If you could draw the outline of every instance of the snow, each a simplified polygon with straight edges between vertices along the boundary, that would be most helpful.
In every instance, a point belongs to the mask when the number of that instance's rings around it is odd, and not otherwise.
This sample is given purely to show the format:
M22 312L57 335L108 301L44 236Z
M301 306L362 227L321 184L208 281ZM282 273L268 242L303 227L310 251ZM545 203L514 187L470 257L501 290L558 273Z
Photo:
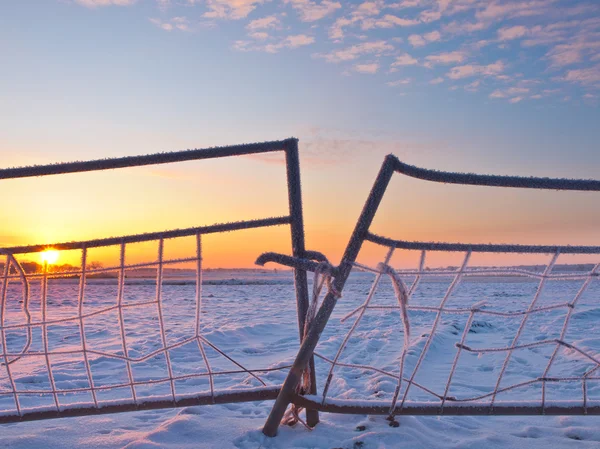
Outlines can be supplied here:
M313 432L301 426L281 429L277 438L266 439L260 432L273 401L133 412L1 425L0 447L28 448L65 448L86 446L96 448L260 448L498 448L597 447L600 443L600 416L531 416L509 417L487 416L399 416L400 427L391 427L383 416L321 414L321 422ZM290 365L299 346L292 275L288 272L240 272L206 272L203 293L202 335L249 369ZM368 309L340 360L344 363L373 366L396 375L404 337L399 309ZM510 311L526 309L535 292L538 282L491 279L461 282L449 300L446 307L466 308L485 300L484 310ZM415 381L442 394L468 315L444 314ZM380 372L338 366L328 394L328 402L389 403L398 381ZM462 353L448 394L463 399L492 391L506 353ZM332 359L355 318L340 323L340 319L361 304L368 292L374 275L367 273L353 273L316 351ZM165 324L169 342L182 341L194 334L194 285L184 279L163 285ZM597 358L600 352L600 332L597 327L599 282L593 281L575 309L565 340ZM141 357L161 347L155 303L124 309L128 343L131 357ZM522 319L512 317L477 315L465 343L472 348L509 346ZM505 386L540 377L554 349L553 345L515 350L501 385ZM86 318L86 337L89 348L114 355L121 351L117 310ZM557 339L568 307L559 307L530 316L520 344ZM49 282L48 319L60 319L77 313L77 283L69 279ZM25 357L11 365L18 387L36 392L48 390L48 378L43 357ZM88 388L85 366L81 358L66 354L50 359L58 388ZM412 336L404 373L411 374L436 314L424 310L409 310ZM127 383L126 364L122 360L98 355L90 357L95 386ZM89 314L114 304L117 288L115 279L89 280L84 311ZM175 376L207 371L194 341L170 351ZM561 348L549 376L580 376L595 364L570 348ZM583 281L579 280L549 281L538 302L539 308L572 301ZM452 279L441 276L422 281L409 305L437 307ZM48 326L50 350L74 350L81 344L76 321ZM548 383L548 403L582 405L581 382ZM136 381L166 377L165 357L158 356L132 364ZM135 279L125 285L124 304L141 304L154 298L153 282ZM259 388L261 384L244 374L215 376L215 390L225 392ZM540 383L499 394L498 402L540 401ZM200 377L176 382L177 393L183 396L208 392L208 378ZM5 325L24 323L18 292L10 290ZM391 282L383 278L372 305L397 306ZM136 389L141 401L170 395L169 382ZM52 394L22 395L23 408L53 407ZM107 403L127 401L131 393L127 387L98 392L98 399ZM89 391L58 396L62 406L75 407L91 401ZM25 330L7 330L8 351L17 351L24 346ZM231 370L231 362L206 348L213 370ZM588 383L589 406L600 402L600 383L591 379ZM422 390L413 387L408 395L412 403L438 400ZM281 384L286 370L260 375L269 386ZM32 321L40 319L39 294L32 283ZM14 406L12 396L0 393L0 413L10 413ZM330 365L317 358L318 385L322 387ZM39 327L34 329L31 351L42 350ZM5 369L0 367L0 392L6 391L8 382Z

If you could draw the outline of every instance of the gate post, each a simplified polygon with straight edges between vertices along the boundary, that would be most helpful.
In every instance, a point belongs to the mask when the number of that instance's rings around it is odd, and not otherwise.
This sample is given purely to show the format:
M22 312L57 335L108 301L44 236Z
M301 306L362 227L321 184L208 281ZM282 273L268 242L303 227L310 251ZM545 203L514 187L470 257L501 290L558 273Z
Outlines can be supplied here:
M293 256L299 258L306 258L306 253L302 201L300 169L299 160L298 139L289 139L285 141L285 146L289 207L291 221L292 251ZM300 342L302 344L307 311L309 307L309 300L307 272L298 268L294 268L294 275ZM309 363L311 387L309 393L316 394L317 390L314 357L310 357ZM318 411L306 409L307 424L311 427L317 426L319 420Z
M330 290L326 295L308 332L306 339L302 343L292 367L289 372L266 422L263 428L263 434L269 437L276 436L279 425L289 404L293 398L294 391L301 379L304 369L313 359L313 352L337 302L337 296ZM341 293L368 232L377 210L395 170L397 159L392 155L388 155L385 160L379 172L346 248L342 261L338 269L338 273L333 282L334 291ZM290 204L294 203L290 199ZM311 370L312 375L315 370Z

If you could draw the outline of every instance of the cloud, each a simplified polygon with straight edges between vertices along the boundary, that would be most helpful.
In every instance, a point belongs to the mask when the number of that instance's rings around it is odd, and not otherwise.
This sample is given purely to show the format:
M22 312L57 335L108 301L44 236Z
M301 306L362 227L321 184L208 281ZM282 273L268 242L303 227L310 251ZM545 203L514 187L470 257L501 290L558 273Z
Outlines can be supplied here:
M524 26L518 25L520 26L515 26L502 28L497 31L498 39L502 41L511 40L520 38L526 35L529 30Z
M382 8L386 6L384 1L365 1L357 6L356 9L352 12L352 16L355 17L361 18L378 15L381 12Z
M523 46L529 47L539 45L548 45L560 43L592 42L598 40L598 30L600 27L600 17L592 17L583 19L564 20L542 25L536 25L529 28L527 38L522 42Z
M329 31L329 35L330 39L337 40L344 38L344 32L343 28L352 24L354 22L350 19L344 18L338 18L335 22L331 27Z
M442 29L445 33L456 35L470 34L476 32L484 30L489 27L489 23L481 21L472 22L466 21L461 22L453 21L443 26Z
M304 34L299 34L297 35L292 35L288 36L276 43L271 43L258 45L254 42L242 40L235 41L232 47L234 50L246 52L255 51L260 51L270 53L277 53L281 50L286 48L289 49L294 49L315 43L315 38Z
M464 90L471 92L476 92L478 91L481 84L481 80L476 80L464 86Z
M426 64L429 67L436 65L445 64L450 64L461 63L467 59L467 53L463 51L453 51L431 55L425 56Z
M181 31L190 31L189 22L187 18L183 17L174 17L166 21L160 19L154 18L149 19L151 23L162 29L166 31L180 30Z
M417 25L421 23L421 21L417 19L411 19L403 18L388 14L386 14L381 18L375 19L371 19L373 18L363 20L360 27L364 30L368 30L374 28L392 28L397 26L402 27L409 27Z
M364 31L381 28L386 29L397 27L411 27L423 24L427 24L439 20L445 15L450 15L471 9L477 0L406 0L398 2L386 2L382 0L370 0L353 7L352 12L343 17L338 18L331 28L329 34L331 39L338 40L344 38L344 28L352 26L359 26ZM405 10L409 8L420 8L412 17L403 16L387 13L380 15L385 9ZM431 31L437 35L440 31Z
M404 79L397 80L395 81L387 82L386 84L391 87L395 87L403 85L407 85L411 83L413 79L407 78Z
M440 20L442 16L442 12L436 11L431 10L429 11L423 11L419 16L420 20L425 23L427 23L435 21Z
M292 35L287 37L282 41L284 47L291 48L297 48L303 46L309 45L315 42L315 38L304 34L300 34L296 35Z
M246 25L246 29L253 31L278 27L281 23L279 19L274 15L273 15L253 20Z
M352 46L344 49L335 51L327 54L318 54L314 56L325 59L328 62L339 62L355 60L356 59L363 55L370 54L380 55L394 50L394 46L382 40L378 41L375 41L358 44Z
M444 78L442 77L438 77L433 79L428 83L431 84L439 84L444 82Z
M132 5L138 1L136 0L75 0L75 2L81 5L91 8L107 6L128 6Z
M413 57L407 53L405 53L401 55L396 57L394 62L392 63L392 67L405 66L409 66L418 64L418 60Z
M563 80L570 82L585 85L594 85L600 88L600 65L590 67L581 69L568 70Z
M257 40L266 40L270 37L268 33L266 32L253 31L248 34L249 36L250 37Z
M408 39L412 46L416 47L420 47L425 45L430 42L440 41L441 37L441 33L435 29L434 31L420 35L414 34L410 35Z
M581 41L565 44L556 45L547 53L547 57L552 61L552 67L562 67L575 64L583 61L586 55L590 55L591 57L598 56L600 49L600 40L590 41L592 42Z
M264 0L206 0L206 5L209 10L202 15L207 18L228 19L238 20L247 17L256 7L264 2Z
M489 95L489 97L494 99L512 97L521 96L530 92L530 88L520 87L511 87L506 89L500 89L496 90Z
M366 64L358 64L354 65L354 71L361 73L370 74L375 74L379 69L380 65L377 63L370 63Z
M402 0L398 2L391 5L389 6L398 9L402 9L418 7L427 5L429 2L422 0Z
M426 45L426 41L422 36L415 34L408 36L408 40L413 47L418 47Z
M284 0L285 3L290 4L300 15L302 21L307 22L312 22L320 20L336 11L343 6L337 1L323 0L319 3L311 0Z
M138 0L74 0L79 4L91 8L102 6L109 6L113 5L118 6L128 6L133 4Z
M494 76L498 75L505 70L505 66L502 61L498 61L492 64L484 65L472 64L454 67L447 74L448 78L453 79L458 79L480 75L487 76Z
M497 20L505 18L528 17L545 14L549 8L552 8L552 4L558 0L526 0L524 1L514 1L510 2L492 1L488 2L487 5L476 13L477 18L485 20Z
M520 102L523 100L523 97L518 96L520 97L515 97L510 99L509 102L513 104Z

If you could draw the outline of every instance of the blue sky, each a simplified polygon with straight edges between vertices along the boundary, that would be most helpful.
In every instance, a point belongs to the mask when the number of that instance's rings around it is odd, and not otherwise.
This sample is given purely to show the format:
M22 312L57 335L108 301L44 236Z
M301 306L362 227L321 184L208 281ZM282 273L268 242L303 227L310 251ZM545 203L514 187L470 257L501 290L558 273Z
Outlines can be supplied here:
M393 152L408 163L440 169L483 172L597 178L600 164L600 3L596 1L526 0L519 1L437 0L409 0L358 2L295 0L5 0L0 6L0 151L4 166L155 152L298 136L301 144L308 217L321 232L343 218L351 227L384 154ZM321 199L324 188L343 201L336 207Z
M321 141L336 139L385 141L389 144L431 146L434 153L446 150L457 156L459 161L439 161L446 166L492 170L495 151L511 154L517 166L536 155L571 163L567 150L595 160L600 79L600 4L590 1L529 0L525 1L419 0L360 2L311 1L199 0L30 0L4 2L0 19L0 46L3 62L0 114L11 129L3 131L4 140L31 139L33 134L61 141L87 143L86 131L102 131L118 154L127 147L118 143L118 136L152 132L166 136L161 149L181 147L168 139L173 135L195 146L298 135L304 140ZM89 150L102 155L113 150L101 146ZM75 145L72 151L64 150L66 157L84 147ZM437 156L417 158L425 162L440 160ZM473 156L478 160L471 164L462 156Z

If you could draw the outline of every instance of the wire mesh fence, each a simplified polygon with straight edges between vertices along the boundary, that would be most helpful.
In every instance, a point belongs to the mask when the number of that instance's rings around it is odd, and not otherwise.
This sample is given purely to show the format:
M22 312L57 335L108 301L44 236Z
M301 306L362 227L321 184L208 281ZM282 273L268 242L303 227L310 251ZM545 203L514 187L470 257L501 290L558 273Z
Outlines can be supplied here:
M600 191L600 181L481 175L434 171L408 165L389 154L384 162L358 219L339 266L335 270L332 286L325 297L263 429L265 435L273 437L289 403L331 412L385 414L393 421L395 414L573 414L600 413L600 401L589 399L589 385L596 381L599 358L597 346L583 347L567 338L573 311L598 274L598 265L584 273L553 273L553 269L560 254L600 255L600 246L575 246L449 243L397 240L372 233L370 229L393 175L397 173L428 181L467 185L579 191ZM358 327L369 309L400 311L396 324L404 338L397 343L397 351L390 351L388 359L397 364L397 368L366 363L369 354L346 361L343 357ZM472 294L458 307L448 304L465 278L477 276L496 277L506 276L538 280L537 287L525 307L514 310L499 310L483 304ZM344 321L354 317L354 321L332 357L315 351L350 276L354 269L362 269L376 274L364 303L344 317ZM461 333L453 349L448 372L427 386L418 376L424 372L439 374L440 358L449 354L436 352L434 363L425 363L446 315L463 315L466 319L463 325L456 324ZM550 254L551 258L543 272L512 267L483 269L468 266L473 253ZM508 344L483 346L476 346L468 340L476 319L484 315L519 321ZM452 388L457 384L457 372L465 353L481 355L500 354L503 360L486 369L497 376L489 387L471 379L482 375L473 371L460 381L475 388L463 388L455 395ZM378 400L379 389L351 387L343 379L336 398L328 397L337 372L345 370L355 381L372 373L394 380L389 400ZM314 354L328 366L328 374L321 395L300 396L294 394L308 360ZM523 343L523 332L532 316L560 311L564 314L559 333L554 337ZM542 363L541 370L533 376L507 376L516 351L535 351L549 348L551 353ZM582 283L577 293L554 304L539 307L539 301L548 280ZM423 266L428 252L464 252L463 261L458 269L429 271ZM397 272L389 265L393 252L399 249L421 251L419 266L414 270ZM356 263L357 258L365 241L388 248L387 256L377 268ZM547 392L549 385L559 383L575 383L580 385L580 400L570 396L565 400L549 402ZM372 303L382 276L390 277L394 288L397 304L380 306ZM582 369L579 365L569 373L552 374L557 358L564 351L570 351L589 364ZM408 302L425 289L423 278L448 278L447 288L437 296L423 294L424 304ZM421 336L413 341L411 335L415 313L434 316L429 322L420 326ZM519 397L524 388L539 386L541 391L537 401L530 397ZM293 266L306 263L273 257L271 259ZM499 401L498 397L506 395L515 392L518 400ZM410 398L416 392L425 395Z
M127 249L136 239L124 238L118 247L119 265L105 268L89 268L88 245L99 247L93 242L80 242L80 266L70 271L51 270L46 262L39 273L28 273L13 254L6 254L2 264L0 334L1 339L0 386L0 420L6 421L67 413L77 410L130 407L174 406L191 399L213 403L224 393L232 400L246 400L272 397L278 390L279 383L263 375L290 367L266 361L264 366L247 367L203 334L202 253L202 231L196 229L187 231L195 240L195 256L173 259L165 257L165 238L144 241L156 246L156 258L148 262L127 263ZM189 266L186 280L174 279L172 267ZM248 227L248 223L227 224L229 230ZM143 271L143 277L135 276Z
M598 408L598 371L600 361L597 348L589 345L591 335L569 327L574 313L588 314L598 310L594 301L598 286L590 293L590 288L598 277L600 263L586 271L552 273L560 254L552 254L543 272L505 267L485 268L468 266L472 252L465 252L461 266L456 269L425 270L427 251L423 249L417 269L394 271L388 264L396 248L390 247L382 263L375 267L354 262L354 269L375 274L372 284L363 302L340 319L352 323L332 358L316 352L316 356L329 365L329 372L320 397L311 398L327 411L328 404L353 408L352 394L342 390L329 402L328 391L341 367L346 375L392 379L396 386L388 392L389 401L377 401L378 394L366 384L354 401L356 408L387 405L387 414L420 413L487 413L494 414L501 407L529 407L531 413L544 413L558 404L588 414L590 404ZM352 360L352 350L361 345L350 344L368 311L393 314L392 329L402 335L403 345L396 339L392 344L388 335L385 339L388 345L399 347L390 349L390 358L382 366L345 361L343 355ZM398 291L391 295L389 285L382 301L377 301L377 291L383 278L405 279L408 286L405 301ZM505 282L520 286L521 297L507 306L505 298L494 296L496 290L505 292ZM572 388L549 400L546 386L557 383L579 385L579 399ZM533 365L524 373L507 373L512 362L518 364L533 354L543 363ZM443 348L453 347L453 354L430 353L431 346L437 337L451 340ZM477 327L498 328L493 339L483 339L489 346L480 346L481 332ZM501 357L484 361L460 358L465 352L475 354L479 359L491 353ZM451 390L462 361L467 365L455 393ZM532 316L551 313L542 326L538 323L527 326ZM472 286L462 295L456 294L461 282L465 281ZM568 358L553 372L557 359L567 354ZM553 283L552 292L544 297L544 290L548 283ZM418 329L419 333L411 341L411 327ZM510 340L507 344L498 344L498 337ZM360 403L364 399L376 399L374 404ZM520 350L520 362L512 361ZM590 388L595 393L592 401L589 396ZM438 280L435 290L429 283ZM391 296L395 296L396 305L390 303ZM438 336L441 324L446 328ZM397 365L395 369L390 365L394 360ZM411 395L412 388L419 391ZM586 304L580 305L585 296ZM472 285L485 288L474 289Z

